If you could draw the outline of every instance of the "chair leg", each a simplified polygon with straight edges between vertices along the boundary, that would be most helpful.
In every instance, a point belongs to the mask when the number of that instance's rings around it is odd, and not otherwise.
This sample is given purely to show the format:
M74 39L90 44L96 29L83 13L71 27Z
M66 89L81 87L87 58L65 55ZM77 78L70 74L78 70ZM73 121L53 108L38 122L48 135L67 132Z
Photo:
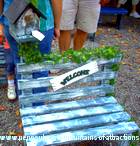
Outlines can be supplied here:
M116 24L116 28L119 29L120 29L121 20L122 16L122 14L118 14L117 17Z

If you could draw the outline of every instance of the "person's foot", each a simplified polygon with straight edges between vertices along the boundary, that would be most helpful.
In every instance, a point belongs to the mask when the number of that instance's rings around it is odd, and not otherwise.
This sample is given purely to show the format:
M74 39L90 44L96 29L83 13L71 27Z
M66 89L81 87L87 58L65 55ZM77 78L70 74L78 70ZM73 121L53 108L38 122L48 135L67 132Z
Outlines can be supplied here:
M131 14L130 12L130 16L136 18L140 18L140 15L136 12L132 12Z
M16 99L16 95L15 86L10 86L8 87L7 96L9 100L15 100Z

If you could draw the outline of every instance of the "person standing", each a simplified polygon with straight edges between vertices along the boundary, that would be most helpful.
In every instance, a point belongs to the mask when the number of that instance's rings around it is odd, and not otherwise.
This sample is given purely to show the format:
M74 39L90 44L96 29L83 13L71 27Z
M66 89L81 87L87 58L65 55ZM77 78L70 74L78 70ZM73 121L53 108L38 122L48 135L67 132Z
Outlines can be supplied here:
M65 51L70 48L71 40L71 31L76 27L76 32L74 33L73 48L75 50L79 50L83 45L87 38L88 33L95 33L97 29L98 19L99 21L100 9L100 0L63 0L63 6L61 22L60 27L60 32L59 47L61 52ZM76 21L76 25L75 24Z
M37 7L41 10L42 10L48 19L46 20L42 20L41 18L40 27L42 32L45 36L45 38L40 42L39 46L42 53L49 53L51 48L51 45L53 38L58 39L60 35L60 28L59 30L60 25L60 21L62 5L62 0L31 0L36 2L33 4L37 4ZM4 34L10 45L11 50L9 54L8 52L9 57L11 60L10 64L8 62L6 63L10 65L10 71L9 70L7 75L8 83L8 90L7 95L9 100L15 100L16 98L16 92L15 81L14 81L16 74L15 70L15 66L19 61L20 60L18 54L18 45L14 38L13 38L9 32L9 23L7 18L3 16L3 12L5 12L9 7L13 0L0 0L0 19L3 19L3 24ZM33 75L36 77L37 76L43 76L47 74L45 73L37 73Z
M5 48L5 52L7 68L7 72L8 86L7 96L9 100L14 100L16 99L16 95L15 80L14 81L15 77L15 60L16 60L20 59L18 58L16 53L18 49L17 46L17 44L14 38L10 35L9 30L9 23L6 17L3 16L3 12L6 11L12 2L14 0L0 0L0 16L3 21L2 22L3 36L5 36L7 41L6 43L8 44L9 41L10 46L7 47L9 48Z
M137 5L140 1L140 0L132 0L132 10L130 14L130 16L134 17L135 18L140 18L140 14L136 11L136 7ZM125 4L127 1L128 0L119 0L118 3L117 7L121 7L120 6Z

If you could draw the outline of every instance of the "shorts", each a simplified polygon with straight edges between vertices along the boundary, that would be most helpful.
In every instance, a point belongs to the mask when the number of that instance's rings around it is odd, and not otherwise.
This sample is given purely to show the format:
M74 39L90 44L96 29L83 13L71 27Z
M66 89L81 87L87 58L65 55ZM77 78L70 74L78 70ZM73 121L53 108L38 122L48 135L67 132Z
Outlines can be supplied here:
M11 75L15 74L15 66L12 52L10 48L8 49L4 49L5 54L6 66L6 71L8 76Z
M132 5L137 5L138 4L140 0L132 0ZM121 4L124 4L128 1L126 0L119 0L120 5Z
M76 24L76 28L88 33L92 33L96 32L99 18L100 14L100 0L63 0L63 8L61 20L60 29L63 30L71 30L75 28L75 22Z

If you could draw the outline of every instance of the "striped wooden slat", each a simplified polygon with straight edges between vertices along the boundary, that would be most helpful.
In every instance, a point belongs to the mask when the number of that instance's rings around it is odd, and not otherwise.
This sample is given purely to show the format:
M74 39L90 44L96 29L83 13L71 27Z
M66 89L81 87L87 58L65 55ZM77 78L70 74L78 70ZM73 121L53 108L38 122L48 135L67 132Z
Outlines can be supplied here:
M4 50L3 46L0 45L0 85L3 85L7 83L6 74L5 70L6 66L5 63L6 65L5 58L4 54L5 56L4 51Z
M62 120L67 120L75 118L79 118L87 116L91 116L95 115L104 114L110 113L123 111L123 109L120 105L116 104L106 104L108 105L93 107L89 107L78 109L73 110L73 109L66 111L58 112L49 114L39 115L34 115L30 116L22 117L23 126L25 126L39 124L47 122L51 122L51 123L55 121Z
M5 60L0 60L0 65L5 65L6 61L5 63Z
M22 95L25 96L33 94L32 93L32 89L27 89L25 90L21 90ZM32 79L32 74L28 75L30 74L26 75L28 74L22 74L21 77L21 79L28 79L28 80ZM20 90L20 89L19 88L19 90Z
M0 48L0 67L1 66L5 65L6 62L5 61L4 53L2 49L1 51L2 48Z
M46 70L57 69L61 69L59 70L65 69L65 70L69 69L73 69L77 67L84 65L82 64L78 65L80 64L70 63L61 64L53 65L47 62L42 62L44 63L33 64L27 65L23 63L17 64L17 72L20 73L24 73L38 71L42 71L48 69ZM120 57L109 60L97 60L99 66L100 65L109 64L116 63L121 61L121 55Z
M19 90L23 90L25 89L32 88L47 87L52 86L50 82L51 78L52 79L56 77L43 77L45 78L31 79L27 79L27 78L22 80L18 80L18 86ZM117 74L114 72L109 71L107 72L99 72L94 74L79 81L77 83L93 82L94 81L111 79L116 78Z
M67 143L71 142L70 143L77 141L93 140L97 140L98 137L102 136L115 135L119 135L128 134L133 132L139 129L135 122L120 122L120 123L104 126L97 127L93 128L89 128L83 129L78 130L69 132L70 131L61 133L47 135L39 139L39 137L34 137L34 139L30 140L32 139L27 140L27 146L43 146L54 145ZM105 137L104 138L105 140Z
M92 87L88 86L90 87L71 89L64 89L66 90L61 89L60 91L54 92L50 92L31 95L26 95L28 96L23 95L19 96L20 103L21 103L26 106L27 106L31 103L34 103L42 101L53 101L60 100L75 99L76 97L91 96L104 96L108 93L112 93L114 89L114 87L110 85L103 85L99 86Z
M7 83L6 76L4 77L0 77L0 85L6 84Z
M58 103L50 104L34 107L21 108L20 110L21 116L37 115L41 114L50 113L57 112L70 109L75 109L87 107L92 106L99 106L107 104L116 103L117 103L116 99L113 97L101 97L103 98L88 99L72 101L65 102L65 104L63 103Z
M26 135L44 135L56 133L61 132L71 131L79 129L87 128L92 127L98 127L104 125L104 126L110 124L122 122L127 121L131 118L130 117L127 113L123 112L117 112L119 113L114 113L102 115L97 115L89 117L85 117L76 119L72 119L64 121L53 122L45 124L36 125L24 127L25 136Z
M4 52L0 50L0 56L4 56Z
M5 60L4 53L1 53L0 56L0 60Z

